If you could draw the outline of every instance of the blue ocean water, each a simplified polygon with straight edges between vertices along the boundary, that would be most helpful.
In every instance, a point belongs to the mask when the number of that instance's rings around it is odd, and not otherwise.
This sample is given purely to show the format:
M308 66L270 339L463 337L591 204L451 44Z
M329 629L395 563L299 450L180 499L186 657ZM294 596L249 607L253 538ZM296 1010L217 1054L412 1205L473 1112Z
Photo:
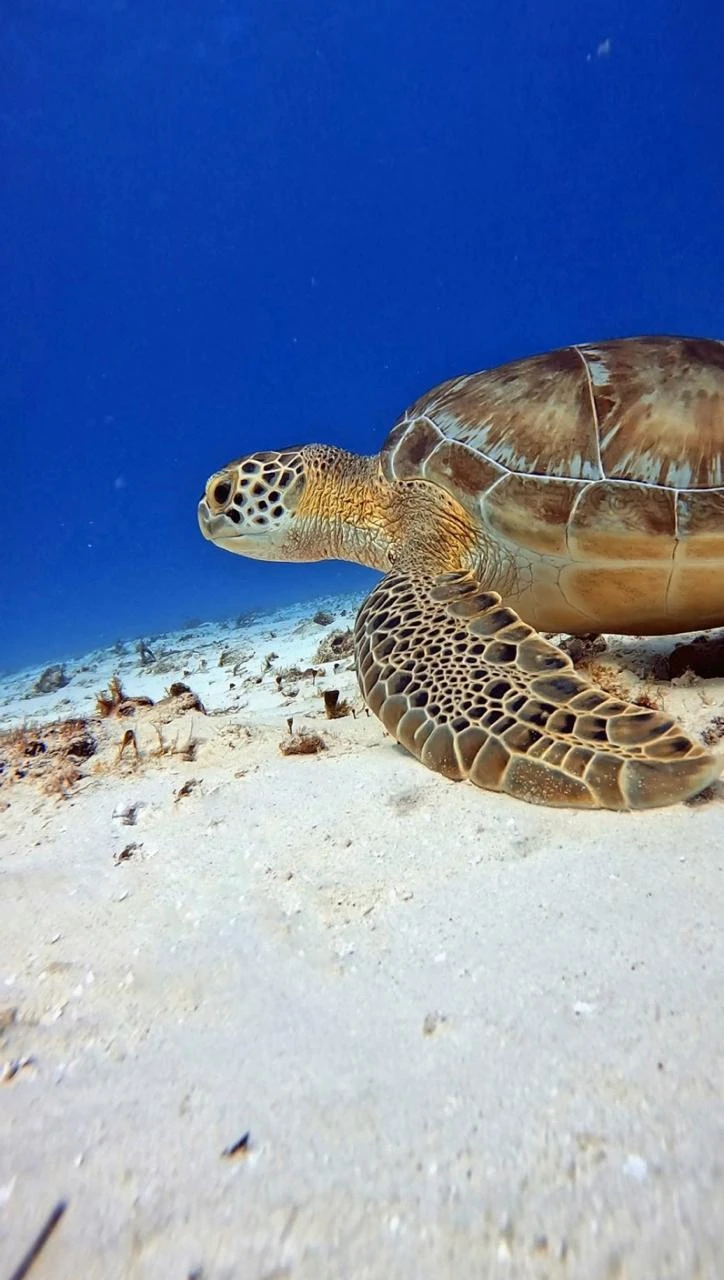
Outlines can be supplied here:
M648 331L724 336L724 10L719 2L518 0L461 4L431 0L79 0L6 0L1 19L0 133L1 377L0 668L57 660L124 638L367 583L375 576L351 565L269 565L229 556L201 540L194 511L207 474L244 451L317 439L372 453L406 403L443 378L566 343Z

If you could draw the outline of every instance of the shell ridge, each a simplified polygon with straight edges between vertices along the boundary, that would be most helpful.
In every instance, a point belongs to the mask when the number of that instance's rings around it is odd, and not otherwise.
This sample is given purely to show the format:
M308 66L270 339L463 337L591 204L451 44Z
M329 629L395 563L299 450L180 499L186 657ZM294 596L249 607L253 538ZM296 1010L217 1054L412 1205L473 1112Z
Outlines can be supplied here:
M600 422L595 399L591 374L584 353L578 345L574 345L573 349L579 357L584 368L589 395L595 435L596 455L600 478L606 480L606 475L603 467L601 451Z

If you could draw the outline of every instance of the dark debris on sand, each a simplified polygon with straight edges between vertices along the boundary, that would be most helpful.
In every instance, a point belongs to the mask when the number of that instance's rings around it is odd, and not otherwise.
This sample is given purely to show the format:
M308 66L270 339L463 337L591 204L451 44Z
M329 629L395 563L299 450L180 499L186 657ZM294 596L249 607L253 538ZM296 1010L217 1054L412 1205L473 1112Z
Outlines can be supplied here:
M713 635L697 636L693 641L676 645L668 660L668 680L682 680L689 673L695 677L706 679L724 678L724 636L720 633Z
M58 664L54 664L45 669L36 680L27 696L33 697L56 692L70 683L70 677L66 674L64 666Z

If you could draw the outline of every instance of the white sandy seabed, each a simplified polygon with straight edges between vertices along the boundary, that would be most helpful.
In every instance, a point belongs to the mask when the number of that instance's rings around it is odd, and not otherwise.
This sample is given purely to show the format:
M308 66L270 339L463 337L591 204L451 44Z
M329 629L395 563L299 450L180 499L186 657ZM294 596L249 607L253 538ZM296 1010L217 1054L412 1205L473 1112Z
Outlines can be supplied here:
M95 696L116 671L128 695L152 697L157 706L87 723L98 749L79 763L79 780L55 790L47 752L18 773L7 763L0 782L0 1275L10 1277L59 1201L66 1211L28 1268L32 1280L286 1280L528 1277L674 1280L724 1277L724 787L703 803L632 815L539 809L432 775L396 746L361 708L350 658L319 663L319 642L351 625L356 600L319 601L334 620L314 623L309 605L234 628L208 626L149 642L155 661L142 665L134 646L67 664L68 684L54 693L27 698L38 671L5 679L0 690L0 728L94 714ZM722 706L722 681L664 691L665 705L695 732ZM288 717L325 739L319 754L282 756ZM320 691L335 687L358 714L326 720ZM206 708L185 711L163 692L174 681L186 682ZM130 725L137 745L117 754Z

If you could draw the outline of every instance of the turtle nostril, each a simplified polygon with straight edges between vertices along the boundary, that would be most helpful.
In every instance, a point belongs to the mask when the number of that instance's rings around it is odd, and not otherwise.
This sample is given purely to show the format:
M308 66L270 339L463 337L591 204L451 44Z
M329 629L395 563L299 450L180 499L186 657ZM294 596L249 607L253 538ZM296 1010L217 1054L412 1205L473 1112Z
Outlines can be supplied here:
M227 503L231 490L231 484L227 481L222 481L217 484L213 491L213 498L221 507Z

